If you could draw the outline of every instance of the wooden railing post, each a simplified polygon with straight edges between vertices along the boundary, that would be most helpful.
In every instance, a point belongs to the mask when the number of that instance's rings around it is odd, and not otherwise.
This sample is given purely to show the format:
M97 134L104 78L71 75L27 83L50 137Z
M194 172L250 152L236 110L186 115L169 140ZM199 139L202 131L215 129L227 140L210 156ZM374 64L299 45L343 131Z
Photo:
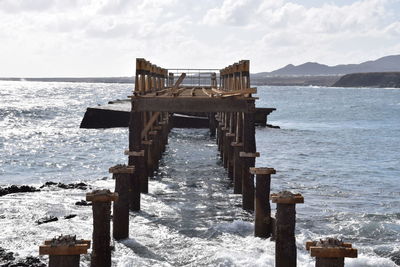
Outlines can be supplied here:
M297 251L295 237L295 226L296 216L295 205L298 203L304 203L304 198L299 194L293 194L287 191L284 191L277 194L271 194L271 198L273 203L277 203L276 222L276 234L275 257L275 267L293 267L297 266Z
M313 241L306 242L306 249L309 250L312 257L316 257L316 267L344 267L344 261L345 257L357 258L358 254L358 249L352 248L352 244L343 242L335 238L326 238L325 240Z
M86 194L86 201L92 201L93 219L93 248L91 258L91 267L111 267L111 258L110 235L110 226L111 206L111 202L118 199L118 193L112 193L108 190L96 190L91 193Z
M271 168L250 168L250 173L256 175L255 203L255 228L254 235L257 237L261 237L266 238L270 237L272 232L271 213L271 209L269 199L270 191L271 175L276 173L275 169Z
M114 202L113 209L113 237L117 240L124 239L129 237L129 191L130 177L134 172L134 166L117 165L110 168L109 172L113 174L113 178L115 179L115 192L118 193L118 200Z

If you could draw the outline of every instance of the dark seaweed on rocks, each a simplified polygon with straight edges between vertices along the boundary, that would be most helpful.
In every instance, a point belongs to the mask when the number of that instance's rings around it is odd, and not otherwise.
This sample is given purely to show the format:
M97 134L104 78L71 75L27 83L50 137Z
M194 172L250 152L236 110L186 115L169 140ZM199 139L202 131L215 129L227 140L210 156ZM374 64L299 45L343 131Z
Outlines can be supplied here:
M13 261L15 259L13 255L13 252L6 252L6 250L5 249L0 247L0 261L2 262L9 261Z
M69 219L73 218L77 216L76 214L72 214L64 216L64 219Z
M92 202L88 202L84 200L82 200L77 202L76 201L75 205L82 206L91 206L92 204Z
M19 186L15 185L11 185L13 186L2 188L0 188L0 196L3 196L9 194L17 193L34 192L40 191L40 190L34 187L25 185Z
M45 264L39 260L41 259L34 257L30 256L24 259L19 260L15 261L14 253L12 252L6 252L6 250L5 249L0 247L0 266L3 267L46 267L46 264Z
M36 221L36 222L38 225L51 222L58 221L58 218L54 216L47 216L42 218L41 218Z
M61 183L57 183L50 181L42 185L40 188L50 187L55 186L64 189L76 189L87 190L89 186L86 184L82 182L78 183L73 183L67 184Z

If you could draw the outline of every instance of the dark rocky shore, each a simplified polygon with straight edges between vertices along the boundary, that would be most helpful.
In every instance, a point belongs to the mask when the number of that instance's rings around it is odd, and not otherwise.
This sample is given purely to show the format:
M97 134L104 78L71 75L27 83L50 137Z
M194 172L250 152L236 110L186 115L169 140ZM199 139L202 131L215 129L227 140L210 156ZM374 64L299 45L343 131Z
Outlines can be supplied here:
M400 88L400 72L376 72L374 73L360 73L348 74L340 78L337 82L333 84L333 87L367 87L390 88Z
M16 259L13 252L9 252L9 251L5 249L0 247L0 266L3 267L44 267L48 266L39 259L40 258L29 256L23 259Z
M62 183L50 182L52 181L48 182L47 182L38 188L32 186L24 185L19 186L17 185L12 185L8 187L6 187L0 188L0 197L8 194L19 193L37 192L46 187L57 187L63 189L78 189L85 190L91 187L83 182L67 184Z

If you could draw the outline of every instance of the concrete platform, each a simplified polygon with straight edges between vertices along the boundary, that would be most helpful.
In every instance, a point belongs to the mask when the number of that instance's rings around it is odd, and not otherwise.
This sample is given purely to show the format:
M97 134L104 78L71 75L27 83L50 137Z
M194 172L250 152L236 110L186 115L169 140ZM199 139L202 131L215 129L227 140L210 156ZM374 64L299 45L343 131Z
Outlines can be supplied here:
M82 120L79 128L86 128L93 129L104 128L127 127L128 128L131 108L131 99L126 99L120 100L111 101L107 104L94 107L88 107ZM179 114L175 113L172 117L173 127L180 128L209 128L207 114L203 113L191 113ZM275 108L256 108L256 125L261 126L267 126L267 116L272 112L276 110Z

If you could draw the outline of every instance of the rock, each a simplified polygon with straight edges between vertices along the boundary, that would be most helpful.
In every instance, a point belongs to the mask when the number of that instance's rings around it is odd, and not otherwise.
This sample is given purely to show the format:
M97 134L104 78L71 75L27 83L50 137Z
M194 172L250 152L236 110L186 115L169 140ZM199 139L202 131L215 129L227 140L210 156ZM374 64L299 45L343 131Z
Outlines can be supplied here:
M13 186L2 188L0 188L0 196L3 196L8 194L19 193L33 192L37 192L40 191L40 190L34 187L25 185L19 186L15 185L11 185Z
M51 222L56 221L58 221L58 218L54 216L50 216L52 215L48 216L47 216L40 219L35 222L38 224L38 225Z
M6 252L6 250L5 249L0 247L0 260L1 262L8 261L13 261L15 259L13 255L13 252Z
M42 185L40 188L49 187L55 186L64 189L76 189L87 190L89 186L86 184L82 182L76 183L65 184L63 183L57 183L49 181Z
M1 267L47 267L45 266L47 265L40 261L40 259L36 257L28 256L27 258L18 260L19 261L15 261L14 253L12 252L6 252L6 249L0 247L0 259Z
M82 206L90 206L93 204L90 202L88 202L84 200L82 200L77 202L76 201L75 205Z
M40 261L40 259L36 257L29 256L23 260L17 261L19 262L12 263L8 265L6 265L4 266L11 267L46 267L47 265Z
M72 214L64 216L64 219L69 219L73 218L77 216L76 214Z
M270 124L266 124L267 127L276 129L280 129L280 126L278 126Z

